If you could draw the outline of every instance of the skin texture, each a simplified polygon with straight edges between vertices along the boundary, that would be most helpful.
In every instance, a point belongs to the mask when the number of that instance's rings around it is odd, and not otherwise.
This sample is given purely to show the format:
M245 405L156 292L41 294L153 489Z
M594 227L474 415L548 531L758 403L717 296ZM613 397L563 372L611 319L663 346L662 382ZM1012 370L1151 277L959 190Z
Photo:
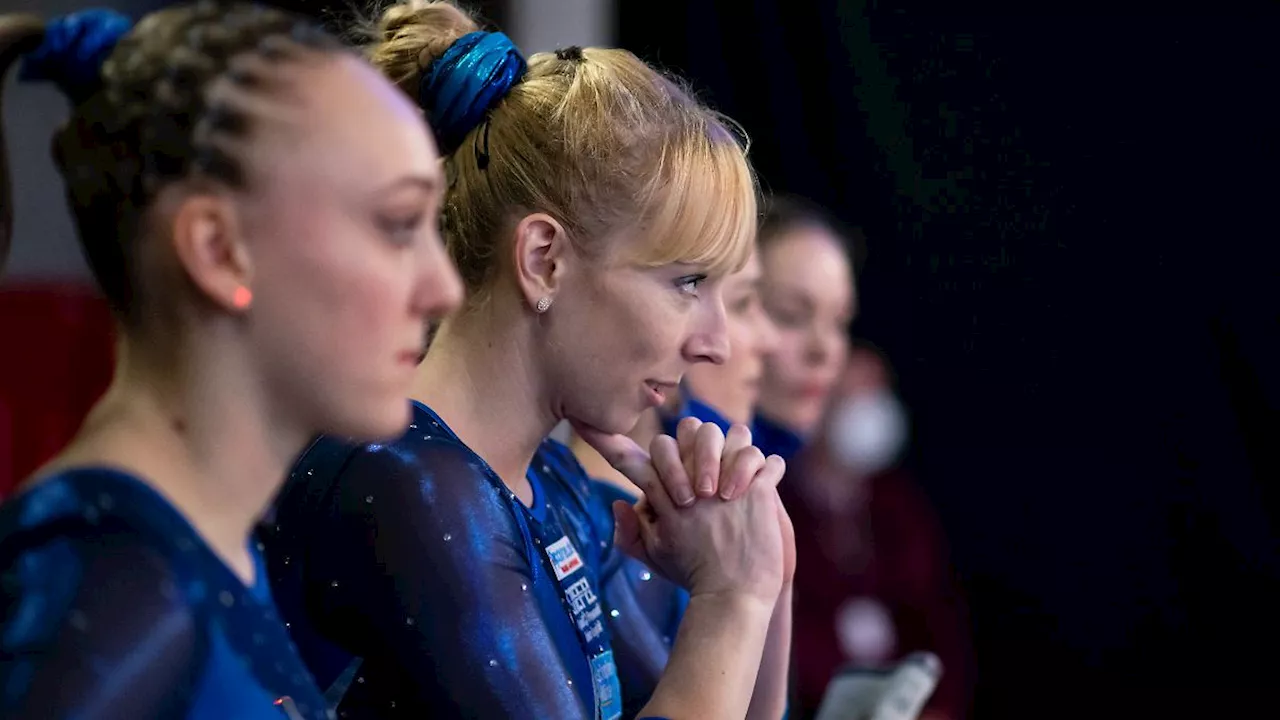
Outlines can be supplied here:
M749 423L758 396L765 358L777 346L777 331L764 311L760 295L762 269L758 255L753 254L744 269L725 278L723 285L729 352L723 364L693 364L685 375L685 383L696 396L714 407L733 423ZM588 444L575 434L572 444L574 452L592 477L612 483L634 495L640 495L640 489L614 468ZM658 412L678 412L682 398L674 392L662 408L645 412L627 434L643 448L662 430Z

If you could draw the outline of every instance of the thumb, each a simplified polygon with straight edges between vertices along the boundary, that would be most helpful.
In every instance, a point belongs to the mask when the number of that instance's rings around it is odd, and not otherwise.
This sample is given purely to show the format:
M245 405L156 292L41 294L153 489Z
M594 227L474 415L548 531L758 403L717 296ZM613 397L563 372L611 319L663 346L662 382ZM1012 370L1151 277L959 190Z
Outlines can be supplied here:
M615 547L630 557L641 560L647 560L647 553L641 535L639 516L633 506L622 500L618 500L613 503L612 508L615 521L615 528L614 541Z

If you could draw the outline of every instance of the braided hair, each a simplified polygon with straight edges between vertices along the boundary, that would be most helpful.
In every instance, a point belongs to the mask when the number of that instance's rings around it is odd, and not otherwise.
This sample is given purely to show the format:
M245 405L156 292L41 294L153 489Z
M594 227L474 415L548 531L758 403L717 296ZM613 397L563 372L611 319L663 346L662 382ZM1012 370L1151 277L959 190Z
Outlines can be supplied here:
M148 287L138 266L148 213L162 191L173 184L192 181L211 182L233 190L246 188L245 147L254 130L253 98L281 90L275 68L322 54L346 52L341 43L311 23L289 13L249 3L204 1L153 12L131 29L105 11L92 11L59 19L46 27L43 44L27 57L24 79L54 81L74 103L70 120L55 134L54 153L88 263L110 305L127 327L140 321Z

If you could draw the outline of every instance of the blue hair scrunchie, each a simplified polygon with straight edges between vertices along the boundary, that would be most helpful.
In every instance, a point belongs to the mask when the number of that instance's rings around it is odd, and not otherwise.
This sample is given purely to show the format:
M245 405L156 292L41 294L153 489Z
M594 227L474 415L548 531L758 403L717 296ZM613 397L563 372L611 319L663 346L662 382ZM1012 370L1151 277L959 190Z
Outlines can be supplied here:
M432 65L429 72L424 75L419 86L419 104L426 113L441 146L441 152L447 154L456 150L470 131L482 123L487 113L523 76L527 67L526 61L514 44L505 34L476 31L460 37Z
M131 30L133 22L127 17L114 11L105 9L89 9L57 18L47 23L41 44L24 58L19 77L25 81L48 81L54 83L76 104L84 102L100 88L102 66L120 39Z

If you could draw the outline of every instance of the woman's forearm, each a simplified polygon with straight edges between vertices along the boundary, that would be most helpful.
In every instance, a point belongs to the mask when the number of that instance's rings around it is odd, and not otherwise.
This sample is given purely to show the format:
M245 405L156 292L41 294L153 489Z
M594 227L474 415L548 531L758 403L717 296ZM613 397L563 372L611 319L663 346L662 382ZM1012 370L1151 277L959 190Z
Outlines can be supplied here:
M778 720L784 716L787 709L792 629L792 587L788 584L781 592L770 622L766 642L747 717L751 720Z
M640 714L641 718L667 718L671 720L707 720L744 718L747 714L770 629L774 608L765 602L742 596L699 595L691 598L683 619L665 671L649 702Z

